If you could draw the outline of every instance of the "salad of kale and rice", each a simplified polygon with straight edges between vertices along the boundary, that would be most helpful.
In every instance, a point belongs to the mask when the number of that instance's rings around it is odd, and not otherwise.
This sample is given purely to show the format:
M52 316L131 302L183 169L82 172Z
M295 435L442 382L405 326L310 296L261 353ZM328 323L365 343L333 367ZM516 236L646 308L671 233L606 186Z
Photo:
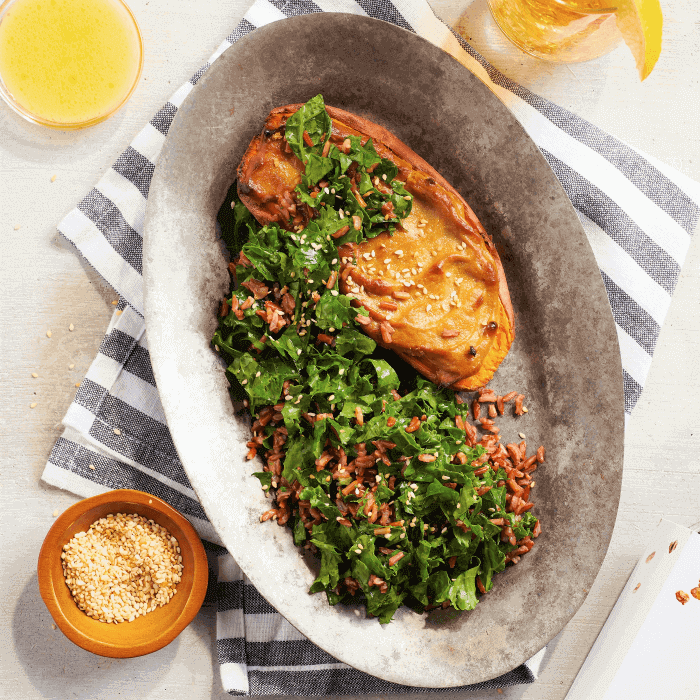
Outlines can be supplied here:
M220 323L212 341L227 365L232 394L248 406L252 420L248 459L263 458L263 469L255 474L271 497L271 508L260 517L291 528L295 544L320 555L320 568L310 592L325 591L330 604L365 601L368 613L386 624L402 604L418 612L440 606L469 611L493 585L493 576L530 550L541 529L529 499L533 470L545 460L542 446L528 458L524 442L501 445L495 419L515 400L515 414L523 414L522 397L514 392L503 396L481 389L470 404L465 397L430 383L378 345L361 330L369 312L338 290L343 264L338 246L393 232L411 212L411 195L397 178L397 165L378 155L371 141L352 136L347 152L327 144L332 124L319 95L287 120L284 137L306 168L295 194L297 204L313 214L305 224L289 231L275 223L261 227L231 189L231 206L220 220L225 242L231 254L232 289L219 308ZM358 191L365 206L360 206L353 190Z

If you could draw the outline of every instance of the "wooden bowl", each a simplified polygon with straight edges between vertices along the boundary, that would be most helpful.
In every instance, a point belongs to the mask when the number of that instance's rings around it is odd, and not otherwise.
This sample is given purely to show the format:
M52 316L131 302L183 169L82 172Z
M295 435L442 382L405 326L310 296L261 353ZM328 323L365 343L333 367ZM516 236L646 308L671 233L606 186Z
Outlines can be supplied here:
M206 593L208 578L207 558L201 541L193 527L182 515L161 499L146 493L134 490L114 490L76 503L59 516L45 538L38 558L38 580L41 595L55 623L68 638L77 645L93 653L106 657L123 658L140 656L159 650L174 640L193 619L201 607ZM177 587L177 592L168 603L130 622L116 623L104 623L90 617L78 608L65 581L61 560L63 548L77 532L85 531L98 519L116 513L138 514L152 520L166 529L179 541L183 565L182 578Z

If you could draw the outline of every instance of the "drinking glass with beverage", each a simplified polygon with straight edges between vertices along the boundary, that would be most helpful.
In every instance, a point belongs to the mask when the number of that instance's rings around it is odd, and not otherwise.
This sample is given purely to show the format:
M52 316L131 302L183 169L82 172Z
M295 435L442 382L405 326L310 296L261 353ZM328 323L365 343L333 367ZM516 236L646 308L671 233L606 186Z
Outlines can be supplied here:
M507 38L520 49L540 59L556 62L578 62L592 60L609 52L624 39L634 55L641 78L647 78L658 58L661 50L662 18L659 0L487 0L490 10L496 22Z

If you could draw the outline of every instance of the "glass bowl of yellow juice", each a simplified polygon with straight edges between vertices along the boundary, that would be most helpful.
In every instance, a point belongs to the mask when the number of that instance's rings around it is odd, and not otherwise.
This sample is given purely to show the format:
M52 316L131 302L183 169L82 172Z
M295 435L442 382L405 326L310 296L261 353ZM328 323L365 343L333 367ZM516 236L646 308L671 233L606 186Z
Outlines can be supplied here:
M143 62L143 42L137 22L127 5L119 0L6 0L0 7L0 95L15 112L32 122L59 129L76 129L92 125L107 119L126 103L139 81Z

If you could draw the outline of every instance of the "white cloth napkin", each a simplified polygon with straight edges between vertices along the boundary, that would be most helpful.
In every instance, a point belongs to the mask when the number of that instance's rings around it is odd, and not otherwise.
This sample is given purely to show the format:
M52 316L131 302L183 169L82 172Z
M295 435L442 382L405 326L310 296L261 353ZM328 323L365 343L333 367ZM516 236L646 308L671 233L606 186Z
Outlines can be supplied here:
M484 81L513 112L542 151L573 202L593 248L610 301L620 343L627 416L632 411L646 379L654 348L700 212L700 186L680 173L637 152L591 124L507 79L435 16L425 0L256 0L240 23L209 60L150 121L83 200L58 225L60 231L120 295L120 301L98 353L63 421L65 429L51 453L42 480L85 497L116 488L137 488L164 498L191 520L218 561L217 581L210 586L217 603L217 650L224 690L235 695L347 695L428 691L387 683L338 662L298 633L255 590L220 543L188 481L167 428L151 368L143 314L141 238L150 181L172 119L199 78L224 50L255 28L290 16L328 10L373 16L415 32L444 49ZM536 680L544 651L508 674L470 688L496 688Z

